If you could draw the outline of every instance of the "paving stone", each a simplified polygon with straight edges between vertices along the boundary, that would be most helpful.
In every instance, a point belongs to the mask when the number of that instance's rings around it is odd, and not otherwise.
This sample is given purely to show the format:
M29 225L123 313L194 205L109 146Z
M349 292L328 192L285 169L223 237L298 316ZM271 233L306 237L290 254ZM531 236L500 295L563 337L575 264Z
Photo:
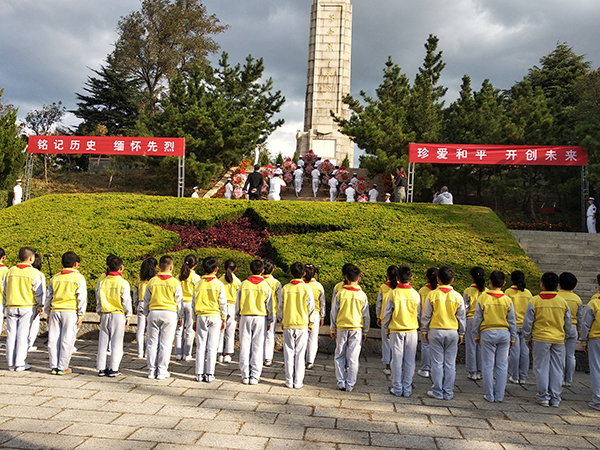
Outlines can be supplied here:
M401 413L392 413L380 412L376 411L371 414L371 418L373 421L388 422L392 422L402 424L414 424L427 425L429 424L429 420L427 416L423 414L415 415L408 413L407 414Z
M90 381L82 386L82 389L99 391L106 392L129 392L136 388L139 385L131 382L108 382Z
M201 419L206 419L211 420L215 418L220 411L217 409L212 409L200 407L190 407L182 406L164 405L156 414L161 415L172 417L192 418Z
M525 445L509 443L503 443L504 450L567 450L567 447L544 446Z
M491 442L470 440L458 439L436 438L436 442L439 450L503 450L503 446L499 443Z
M77 447L77 450L101 450L114 449L141 450L145 450L156 449L154 442L138 441L134 441L130 440L125 443L121 440L115 439L107 439L94 437L86 440L84 443Z
M3 444L3 447L25 449L72 449L84 442L85 438L73 436L68 436L55 434L41 433L22 433Z
M394 412L395 408L393 403L382 403L369 401L351 400L342 400L342 404L341 407L351 409L378 411Z
M396 423L359 420L337 419L336 424L336 428L340 429L361 431L394 433L398 431Z
M469 440L476 440L498 442L504 442L526 444L527 440L520 433L507 431L483 430L461 427L460 430L464 437Z
M369 444L369 433L362 431L336 430L320 428L306 428L305 440L321 442L346 443L368 446Z
M207 432L223 434L237 434L242 427L242 423L233 421L225 424L223 421L208 420L199 418L184 418L179 422L175 428L176 429Z
M239 433L241 435L279 438L286 439L301 440L304 436L304 428L299 426L286 426L270 424L245 423L242 427Z
M288 403L294 405L308 406L315 407L333 408L337 408L341 406L341 400L332 398L321 398L301 397L297 397L293 396L289 398Z
M81 411L68 409L60 412L54 416L54 420L61 420L73 422L79 422L99 424L106 424L111 422L117 418L121 414L112 412L98 411L86 411L83 414Z
M336 408L332 408L316 407L314 411L314 416L318 416L334 418L356 419L369 420L371 419L371 412L367 410L360 410L360 411L349 409Z
M505 414L504 411L498 410L484 410L486 409L479 410L474 408L452 408L452 406L449 410L451 414L456 417L475 418L505 418L509 414L523 414L521 413L516 413L510 412Z
M35 386L23 385L18 386L18 395L22 397L22 396L26 396L33 395L38 392L44 389L43 387ZM3 398L7 394L13 394L16 390L14 385L10 384L0 384L0 395L1 393Z
M107 411L121 413L142 414L147 415L151 415L155 414L160 410L165 407L164 405L144 403L127 403L116 401L108 401L102 408L102 410Z
M3 422L0 426L1 432L8 431L51 433L57 433L71 425L71 422L62 421L44 420L25 418L16 418Z
M234 391L217 390L197 389L188 389L181 395L184 397L188 397L196 399L201 401L205 399L232 400L236 397L236 392Z
M596 426L587 426L565 425L552 425L551 428L556 434L563 435L582 436L586 437L590 437L600 439L600 422L598 422Z
M61 397L57 397L46 401L43 406L50 407L56 409L76 409L82 411L90 411L101 410L109 403L105 400L79 399L65 398Z
M235 395L235 400L240 401L248 401L261 403L284 404L288 403L290 396L288 395L279 395L268 393L260 393L240 392Z
M181 430L174 430L162 428L148 428L144 427L134 432L128 439L146 441L168 443L192 445L196 443L202 434L201 432Z
M434 440L432 437L424 436L406 435L402 435L386 433L371 433L371 444L376 446L400 448L415 449L430 450L436 448Z
M36 406L41 405L47 402L51 399L47 397L38 397L30 395L24 394L4 394L0 395L0 405L9 405L32 406Z
M194 397L176 396L178 395L171 396L166 393L157 395L152 395L144 402L147 403L165 405L197 406L199 406L203 402L203 398Z
M456 427L432 425L428 424L424 425L412 423L403 423L399 422L398 427L399 433L405 435L410 435L429 436L436 437L459 438L463 438Z
M258 405L258 402L251 402L232 400L228 400L206 399L201 404L201 408L216 409L236 410L243 411L255 411Z
M257 449L255 450L264 449L267 444L268 440L267 438L259 437L232 435L226 436L222 434L210 433L205 433L197 443L204 448L206 447L227 448L250 450Z
M37 396L52 397L57 397L79 399L87 399L91 397L99 391L94 390L78 389L79 388L66 389L58 387L53 387L51 388L46 388L41 391L37 393Z
M335 428L336 419L332 418L317 417L307 416L303 416L292 414L280 414L276 417L275 424L278 425L289 425L305 427L317 427L331 429Z
M451 426L455 426L475 428L482 429L490 429L490 424L489 426L488 420L482 419L458 417L449 416L441 415L430 415L429 418L431 422L435 425Z
M22 434L22 432L18 431L3 431L1 432L0 433L0 445L13 439Z
M95 400L118 401L126 403L142 403L150 397L150 394L144 394L138 393L136 394L127 392L115 391L98 391L88 399Z
M504 431L523 432L531 432L553 434L554 432L552 428L544 423L523 422L519 422L514 420L494 419L488 419L492 426L496 430Z
M555 415L545 414L519 413L507 412L505 416L511 420L519 422L519 421L528 422L545 423L549 425L556 424L565 424L561 416ZM545 408L548 409L554 409L552 408Z
M61 411L54 408L42 406L25 406L11 405L0 409L0 416L7 417L15 417L35 419L47 419L56 415Z
M302 415L309 416L313 414L314 408L308 406L304 406L284 404L263 403L259 403L257 409L258 412L268 412L285 414L289 414Z
M336 450L336 448L342 448L341 446L337 446L333 443L319 443L308 441L304 441L283 439L271 438L265 450Z
M181 418L179 417L173 417L154 415L132 414L123 414L110 424L139 427L142 426L150 428L161 428L172 429L180 422Z
M91 426L86 422L82 422L80 423L75 423L61 431L61 434L92 437L118 439L125 439L136 431L137 427L115 425L113 424L108 425L96 423Z
M590 442L582 437L574 436L553 435L533 433L523 433L523 435L530 444L543 446L547 445L562 446L570 448L590 448Z
M217 416L214 420L223 421L230 421L260 423L265 423L270 424L274 423L277 416L277 414L273 413L249 411L222 410Z

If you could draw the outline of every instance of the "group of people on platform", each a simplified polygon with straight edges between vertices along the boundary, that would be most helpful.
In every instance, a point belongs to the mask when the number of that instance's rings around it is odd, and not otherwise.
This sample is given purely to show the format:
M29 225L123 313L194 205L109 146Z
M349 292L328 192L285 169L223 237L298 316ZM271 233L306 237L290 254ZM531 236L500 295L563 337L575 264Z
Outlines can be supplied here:
M510 273L511 286L503 293L506 275L497 269L489 275L487 288L482 268L471 268L472 285L462 295L453 290L454 272L451 267L429 268L425 275L427 283L418 292L412 287L413 273L409 265L389 266L386 281L379 290L376 306L377 322L381 327L384 373L391 375L390 394L410 398L420 332L422 336L420 376L431 378L432 386L426 395L446 401L453 398L458 346L465 340L467 378L483 381L484 398L490 402L503 402L506 383L524 383L528 376L530 348L532 352L539 405L556 407L560 405L562 386L571 386L575 367L575 347L579 338L589 355L592 394L591 409L600 409L600 294L596 294L585 307L573 291L578 281L572 273L545 273L541 279L541 293L535 297L526 289L523 271ZM235 328L239 328L239 366L242 384L259 384L263 367L273 363L276 322L282 323L284 343L285 385L296 390L303 386L305 371L313 368L318 348L319 327L323 325L326 310L325 289L315 278L319 272L313 265L297 262L290 265L291 281L284 286L272 276L275 268L271 260L253 260L249 266L251 274L244 282L236 277L236 261L225 260L220 278L218 258L208 257L199 262L194 254L187 255L176 278L172 256L145 259L132 294L130 285L122 276L124 265L120 256L108 255L106 272L100 277L95 288L96 310L101 317L97 359L98 376L119 377L124 333L133 314L138 314L137 343L138 357L147 359L148 378L164 379L170 376L168 369L174 340L176 360L191 360L194 340L196 344L195 374L197 382L214 382L216 362L231 363L234 352ZM70 360L87 305L86 279L79 273L80 259L73 251L62 255L63 269L52 277L46 287L44 275L34 266L36 252L28 246L19 250L19 263L9 269L0 264L3 306L7 324L6 354L9 370L18 372L30 369L27 358L32 321L43 313L48 315L48 351L50 372L59 375L71 373ZM352 391L356 384L362 343L366 338L370 322L368 298L360 286L361 271L355 264L344 264L340 281L333 289L330 314L330 336L336 341L335 374L339 390ZM7 257L0 248L0 263ZM203 276L195 272L200 264Z

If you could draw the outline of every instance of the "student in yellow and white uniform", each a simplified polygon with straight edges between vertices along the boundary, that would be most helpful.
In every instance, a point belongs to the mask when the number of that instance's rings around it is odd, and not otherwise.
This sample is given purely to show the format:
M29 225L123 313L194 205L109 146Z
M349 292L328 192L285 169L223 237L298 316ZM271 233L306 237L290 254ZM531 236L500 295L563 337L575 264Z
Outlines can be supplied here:
M20 263L8 270L3 282L3 300L6 317L7 336L6 341L6 354L9 370L14 371L23 371L32 368L26 361L28 346L28 339L31 323L35 316L42 312L45 299L45 292L44 279L40 271L32 267L35 257L35 251L30 247L21 247L18 256Z
M266 283L271 287L272 293L272 312L274 320L269 324L267 325L264 348L264 365L268 367L272 365L274 354L275 337L276 327L276 319L278 305L281 299L281 293L282 287L281 283L272 276L275 269L274 263L269 259L263 260L264 266L264 270L263 277Z
M533 297L528 304L522 327L523 335L533 352L533 369L536 377L537 391L536 397L540 405L546 407L550 406L558 407L561 401L562 384L565 364L565 341L573 332L571 315L569 306L566 300L557 294L559 278L557 274L551 272L543 273L540 284L542 291L539 295Z
M437 268L431 268L427 269L425 277L428 283L420 289L419 293L421 300L421 311L419 319L420 324L422 321L422 317L426 299L429 293L437 288L437 275L438 273ZM425 378L429 378L431 367L429 345L422 337L421 340L421 367L417 372L418 375Z
M7 273L8 272L8 268L5 264L7 256L5 250L2 248L0 248L0 298L4 297L3 296L3 290L4 280ZM4 306L2 301L0 301L0 333L2 330L4 318Z
M592 398L588 405L592 409L600 411L600 275L597 275L596 279L598 286L598 292L591 299L585 307L584 314L581 322L580 335L580 339L589 358L589 364L591 379L591 390Z
M575 353L578 337L578 331L581 325L581 321L583 316L584 308L580 297L572 291L577 287L577 279L574 274L567 272L562 272L559 277L559 285L560 289L558 295L564 298L569 305L572 319L572 325L573 329L571 334L566 338L565 345L565 349L566 357L564 373L563 386L569 387L572 385L573 377L576 367L576 360Z
M305 265L297 261L290 266L290 272L293 279L282 288L282 292L277 311L277 320L282 323L284 340L284 354L286 387L298 389L303 387L308 336L309 331L313 327L314 309L314 298L312 288L302 279L306 274Z
M456 372L456 359L458 347L462 342L465 331L465 311L462 296L452 288L451 284L454 280L454 270L446 265L438 269L438 287L428 294L422 316L422 327L423 339L429 344L431 361L431 378L433 384L431 390L427 392L427 396L438 399L449 400L453 398Z
M345 391L352 391L356 383L359 367L359 359L362 343L367 338L370 322L370 315L367 295L362 290L359 285L362 273L356 265L349 265L345 272L346 283L337 294L332 305L330 317L331 318L330 333L332 339L336 340L336 346L334 363L338 389Z
M391 349L392 377L392 387L388 390L392 395L406 397L410 397L412 390L412 385L415 369L416 355L418 344L418 336L419 320L421 309L421 300L417 291L409 284L412 280L412 269L407 265L402 265L395 269L399 283L396 288L391 291L387 300L383 316L383 329L385 333L384 339L389 340Z
M218 260L214 257L207 257L201 262L205 274L196 284L193 291L192 308L193 314L196 321L197 346L196 359L196 381L202 381L210 383L215 379L215 368L220 334L225 328L227 317L227 298L225 286L216 276L218 271Z
M41 313L34 316L30 326L30 330L28 336L28 352L35 351L38 349L35 342L39 333ZM46 278L42 271L43 263L41 255L36 252L34 262L32 263L32 267L40 271L42 278L43 285L47 287Z
M309 287L311 287L315 304L313 316L311 320L313 324L311 331L309 329L306 356L306 369L311 370L314 366L314 362L318 351L319 341L319 328L323 325L326 312L326 304L324 286L314 278L316 274L317 270L314 265L310 264L305 266L306 272L304 278L305 281Z
M106 258L106 268L105 272L101 274L96 283L96 291L97 291L101 281L103 281L108 275L110 271L110 262L112 259L117 257L117 256L113 254L109 254ZM111 354L111 344L110 341L108 347L107 351L107 355L110 356Z
M188 361L192 359L192 355L195 332L193 328L194 322L194 317L192 303L192 299L195 285L200 281L200 276L194 271L198 264L197 257L193 254L189 254L185 258L179 274L183 297L182 312L183 316L176 329L175 344L176 359Z
M173 257L164 254L159 261L159 273L149 281L144 297L144 312L147 317L147 354L148 378L162 380L170 377L168 367L177 325L182 316L182 306L183 296L180 281L172 276L173 266Z
M69 367L77 331L81 327L87 304L87 286L84 276L79 273L80 261L78 255L73 252L67 252L62 255L63 270L52 277L48 287L45 311L48 316L48 353L51 372L59 375L71 373L73 369Z
M264 263L260 260L253 260L250 264L251 276L241 284L236 302L235 315L239 328L240 349L239 354L239 365L243 384L258 384L261 376L264 358L264 351L265 331L267 327L273 320L273 301L272 288L265 280L262 275L264 271Z
M385 329L382 327L383 317L387 300L391 292L395 289L398 284L398 266L392 265L387 268L387 275L388 281L384 284L380 286L376 302L376 306L377 324L381 329L382 362L384 365L383 373L387 375L391 374L391 370L390 366L392 355L390 345L390 340L387 338Z
M219 362L229 363L234 353L235 335L236 324L235 315L235 306L237 299L239 289L241 285L241 281L235 274L237 267L236 262L232 259L227 259L224 264L225 273L218 279L224 284L227 298L227 316L225 329L220 332L217 358Z
M509 349L517 338L516 318L511 298L501 291L505 283L505 276L503 272L496 270L490 274L489 283L490 289L479 296L477 307L474 320L475 338L477 344L481 347L483 368L484 399L489 402L502 402L504 398L508 372Z
M156 270L158 266L158 262L155 258L151 257L143 261L141 265L139 278L134 285L133 294L133 308L137 315L137 326L136 337L138 358L144 358L146 350L146 341L145 337L146 327L146 317L144 314L144 302L143 300L148 282L156 275Z
M96 292L96 311L101 317L100 330L98 343L97 367L99 376L115 377L121 374L119 368L123 355L123 341L125 329L129 324L132 313L132 305L130 284L121 276L124 269L123 261L119 256L110 259L109 267L110 271L107 275L98 285ZM108 348L111 348L110 361L110 368L107 369Z
M336 284L334 287L332 295L332 299L331 304L333 305L336 300L337 295L347 283L346 275L349 267L353 266L353 264L349 263L345 263L342 267L341 271L343 280Z
M504 292L511 298L515 312L517 331L517 336L509 352L509 371L510 375L508 381L515 384L524 384L528 374L530 357L529 353L529 349L523 336L522 328L523 320L529 302L532 297L531 292L526 288L524 272L517 270L511 273L511 278L512 286Z
M476 343L474 337L476 333L474 326L474 319L478 298L485 290L485 283L484 272L481 267L472 267L470 273L473 284L464 291L463 298L466 315L465 350L465 366L468 373L468 378L472 380L478 380L482 378L481 368L482 369L481 351L480 347Z

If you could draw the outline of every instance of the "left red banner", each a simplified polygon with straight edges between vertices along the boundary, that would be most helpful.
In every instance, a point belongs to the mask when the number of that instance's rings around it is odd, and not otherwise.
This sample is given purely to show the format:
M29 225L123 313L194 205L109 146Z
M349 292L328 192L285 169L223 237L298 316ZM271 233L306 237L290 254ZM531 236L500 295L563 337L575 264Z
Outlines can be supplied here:
M29 136L27 153L72 154L86 154L140 156L170 156L185 157L185 138L111 137L79 136Z

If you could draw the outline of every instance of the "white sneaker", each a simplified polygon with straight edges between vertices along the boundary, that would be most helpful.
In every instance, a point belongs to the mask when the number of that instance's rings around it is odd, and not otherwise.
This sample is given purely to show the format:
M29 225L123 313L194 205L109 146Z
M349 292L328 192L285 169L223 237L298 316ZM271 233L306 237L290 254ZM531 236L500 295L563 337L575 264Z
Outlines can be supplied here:
M232 360L231 355L228 354L223 357L223 362L226 363L230 363Z
M186 357L185 355L185 361L189 361L192 360L193 357L191 355L187 355Z
M285 384L287 388L292 389L294 388L294 385L291 383L289 383L285 382L287 383Z
M513 384L520 384L520 381L519 380L515 380L512 376L509 376L508 381Z
M384 368L383 371L384 374L387 375L391 375L391 369L387 368Z
M205 377L205 382L207 383L211 383L215 380L215 376L210 374L207 374Z
M474 381L478 379L477 377L477 373L475 372L469 372L467 378Z
M170 378L170 373L168 372L164 373L161 373L156 376L156 379L159 380L163 380L169 378Z
M144 355L142 354L138 354L138 358L141 359L145 358L144 357Z
M15 368L16 373L17 372L20 372L31 369L32 366L27 363L26 362L24 366L19 366Z
M150 371L148 374L148 379L156 379L156 375L155 371Z
M256 378L251 376L249 380L249 384L252 385L257 385L259 382L260 381Z
M244 377L241 382L243 383L241 384L248 385L250 381L250 378L248 377Z
M421 369L417 371L417 373L418 375L425 378L429 378L430 376L430 372L429 370L425 370Z
M303 386L303 384L297 384L293 386L295 389L301 389Z
M183 358L183 356L178 354L177 356L176 354L176 359L177 361L181 361Z
M217 360L219 363L223 363L224 362L224 358L222 354L220 354L219 356L218 354Z
M478 371L476 375L477 379L476 377L477 380L481 380L483 379L482 372L480 371Z
M74 346L72 350L72 353L76 353L78 351L77 347Z
M39 348L36 346L31 346L28 348L28 352L33 351L35 351Z

